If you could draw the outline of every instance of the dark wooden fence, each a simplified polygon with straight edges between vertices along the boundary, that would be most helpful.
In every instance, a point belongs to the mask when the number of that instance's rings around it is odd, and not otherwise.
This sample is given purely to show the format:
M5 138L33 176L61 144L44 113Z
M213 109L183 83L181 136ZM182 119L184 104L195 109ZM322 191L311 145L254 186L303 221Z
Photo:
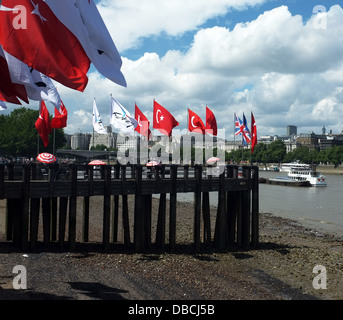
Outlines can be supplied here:
M193 239L195 253L200 250L202 241L208 243L221 250L237 246L243 249L255 248L258 244L259 217L259 200L258 167L229 165L212 169L222 173L217 175L209 174L209 167L166 165L149 168L139 165L126 166L116 165L105 165L96 170L91 166L79 166L75 165L63 166L54 165L46 166L34 165L0 165L0 199L6 199L6 240L12 241L24 250L36 249L40 211L42 215L44 245L48 247L52 242L59 243L61 249L65 248L66 224L68 216L68 250L76 250L76 227L77 197L83 197L82 242L89 242L90 200L91 196L103 196L103 202L103 215L102 242L104 250L108 250L110 245L110 233L112 228L112 242L118 243L117 234L121 226L123 235L123 245L132 246L138 252L151 249L153 245L159 249L173 251L176 244L177 222L177 194L182 193L194 193L194 216ZM209 193L214 191L218 193L217 211L214 234L211 230ZM155 243L152 243L151 224L153 194L159 194ZM133 241L131 243L130 234L128 195L134 195ZM169 242L166 244L166 226L167 194L169 194ZM118 212L122 213L120 226L118 222ZM119 211L119 202L123 206Z

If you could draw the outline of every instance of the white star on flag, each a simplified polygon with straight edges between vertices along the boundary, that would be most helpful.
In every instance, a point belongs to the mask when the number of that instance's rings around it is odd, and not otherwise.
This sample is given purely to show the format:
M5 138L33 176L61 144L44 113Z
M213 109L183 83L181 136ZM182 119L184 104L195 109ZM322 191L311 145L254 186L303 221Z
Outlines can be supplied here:
M33 14L34 14L38 15L42 22L45 21L46 21L48 20L44 18L39 11L39 4L33 4L35 3L31 0L32 5L34 6L34 10L30 13Z

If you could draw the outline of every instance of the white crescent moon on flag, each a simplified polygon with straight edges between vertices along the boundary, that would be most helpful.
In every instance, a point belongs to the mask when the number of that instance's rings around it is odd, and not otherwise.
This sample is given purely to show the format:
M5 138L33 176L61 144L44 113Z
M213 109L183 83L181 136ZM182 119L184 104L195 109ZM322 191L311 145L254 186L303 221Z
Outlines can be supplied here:
M191 125L195 128L198 126L195 126L193 121L194 121L195 116L192 116L191 121Z
M0 5L0 11L14 11L14 8L8 8L2 5Z
M159 116L158 118L159 111L161 114L161 110L159 108L156 113L156 120L158 124L159 122Z
M142 127L141 123L140 122L140 114L138 117L138 121L137 121L139 126Z

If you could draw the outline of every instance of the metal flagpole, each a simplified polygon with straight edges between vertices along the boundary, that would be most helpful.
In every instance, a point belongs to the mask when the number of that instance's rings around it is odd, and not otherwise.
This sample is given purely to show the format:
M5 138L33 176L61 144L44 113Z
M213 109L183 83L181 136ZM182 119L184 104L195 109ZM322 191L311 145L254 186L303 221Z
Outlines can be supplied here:
M53 153L55 156L55 130L56 130L54 127L53 132Z

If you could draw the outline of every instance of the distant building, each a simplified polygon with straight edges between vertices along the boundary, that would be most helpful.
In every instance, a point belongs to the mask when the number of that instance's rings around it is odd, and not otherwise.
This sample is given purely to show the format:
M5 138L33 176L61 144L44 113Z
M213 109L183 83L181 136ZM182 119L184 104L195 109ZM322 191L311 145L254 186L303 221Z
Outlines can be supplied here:
M308 147L309 150L312 150L319 149L318 138L318 136L313 132L306 134L301 134L297 136L297 143L302 147Z
M72 150L87 150L89 145L90 137L91 137L90 134L76 133L75 133L71 136L70 145Z
M297 134L297 127L292 125L288 125L287 128L287 136L296 136Z
M95 147L98 145L104 145L108 148L115 148L116 146L117 133L112 132L112 127L110 126L105 126L105 128L107 132L107 134L100 134L96 132L93 133L89 142L88 149L90 150L93 146Z

